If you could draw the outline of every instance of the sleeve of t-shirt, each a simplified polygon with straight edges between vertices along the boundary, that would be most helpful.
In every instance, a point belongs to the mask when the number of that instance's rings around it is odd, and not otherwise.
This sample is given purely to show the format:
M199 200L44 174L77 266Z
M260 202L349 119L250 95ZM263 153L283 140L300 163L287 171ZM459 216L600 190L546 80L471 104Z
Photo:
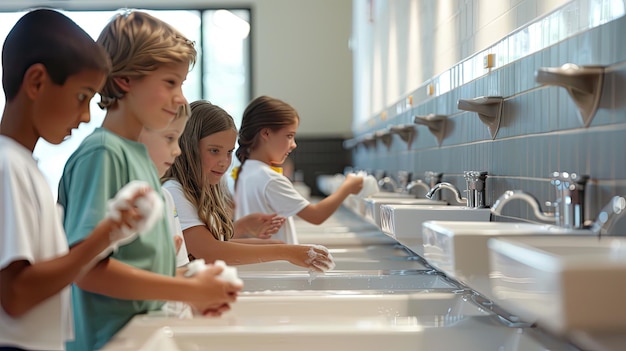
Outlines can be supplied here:
M309 205L309 201L304 198L301 194L297 192L288 178L282 176L271 179L267 184L264 195L272 209L279 215L287 217L290 217L295 215Z
M174 201L174 203L182 231L195 226L206 226L199 217L196 208L185 196L182 188L179 183L172 181L168 181L162 186L169 191Z
M12 262L18 260L26 260L33 263L34 258L32 244L36 238L33 236L41 231L37 224L38 223L36 209L43 204L38 204L36 199L29 189L33 188L29 182L30 177L26 174L20 174L7 162L3 162L0 166L0 198L4 202L0 209L0 269L2 269Z
M70 247L81 241L92 232L93 228L105 217L107 210L107 201L115 196L119 190L129 181L122 161L118 155L114 154L111 150L101 147L84 154L73 160L71 166L65 169L59 185L59 203L65 208L64 226Z

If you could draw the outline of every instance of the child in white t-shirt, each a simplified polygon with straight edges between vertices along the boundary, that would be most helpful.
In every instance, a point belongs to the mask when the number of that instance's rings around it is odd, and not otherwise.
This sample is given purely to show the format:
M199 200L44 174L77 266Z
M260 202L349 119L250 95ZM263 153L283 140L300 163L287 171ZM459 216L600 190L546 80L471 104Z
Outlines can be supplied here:
M27 12L15 25L7 36L2 50L3 86L6 102L0 126L0 245L0 350L65 350L64 343L73 338L70 292L69 285L95 264L97 258L107 254L118 244L118 240L132 240L144 217L131 206L138 200L147 198L152 192L146 184L116 201L107 216L97 224L81 243L69 249L62 223L62 210L55 202L51 191L32 154L34 147L40 138L58 145L81 123L90 121L89 102L102 87L112 67L108 56L100 46L76 24L60 12L44 9ZM120 211L114 208L118 205L128 208Z
M288 218L283 228L275 237L288 243L297 243L297 237L292 217L295 215L312 224L321 224L333 214L350 194L358 194L363 186L363 177L352 174L348 175L338 189L327 197L316 203L311 203L296 190L292 182L275 167L284 163L292 150L296 148L295 137L299 123L299 115L293 107L283 101L266 96L261 96L250 102L244 112L238 138L239 147L236 154L241 164L235 183L235 200L236 204L235 219L254 212L269 213L277 213Z

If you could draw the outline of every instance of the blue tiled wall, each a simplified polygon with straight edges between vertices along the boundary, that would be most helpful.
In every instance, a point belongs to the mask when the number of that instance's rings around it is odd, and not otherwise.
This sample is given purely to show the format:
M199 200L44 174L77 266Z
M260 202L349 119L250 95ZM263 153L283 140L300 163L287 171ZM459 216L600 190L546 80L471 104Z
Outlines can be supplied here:
M353 149L355 168L373 170L383 169L392 174L401 170L408 170L420 178L425 171L444 172L443 180L455 183L461 190L466 186L462 175L464 170L480 170L489 172L487 201L490 205L507 189L523 189L535 195L541 203L555 199L549 176L552 171L574 172L590 176L586 197L587 204L585 218L591 221L613 195L626 195L626 43L622 33L626 33L626 18L622 17L578 34L537 52L530 54L438 96L419 102L407 111L374 125L362 134L369 133L389 125L412 124L414 116L433 113L449 115L447 135L440 146L426 126L416 125L417 137L410 147L395 134L388 150L380 141L376 148L357 147ZM565 63L606 66L604 83L599 109L588 129L583 126L576 106L564 88L553 86L541 86L535 82L534 73L540 67L557 67ZM489 95L505 97L500 130L493 141L485 124L480 121L476 113L457 110L457 100ZM512 203L503 211L506 217L533 221L532 211L523 203ZM415 92L421 94L425 87L421 87Z

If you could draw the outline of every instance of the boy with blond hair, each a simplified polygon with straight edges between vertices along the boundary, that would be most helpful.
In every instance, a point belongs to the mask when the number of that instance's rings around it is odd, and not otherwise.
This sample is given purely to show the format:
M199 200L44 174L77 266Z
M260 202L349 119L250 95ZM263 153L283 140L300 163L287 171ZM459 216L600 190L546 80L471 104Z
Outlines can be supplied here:
M78 245L107 210L100 203L130 180L144 180L162 197L159 177L146 149L138 140L142 130L161 130L169 126L179 109L187 103L182 91L182 84L196 59L196 51L192 42L166 23L144 12L126 11L112 19L105 27L96 41L105 48L111 59L113 69L102 90L100 106L107 110L102 126L87 137L67 162L59 187L59 201L66 209L65 224L69 245ZM220 279L221 267L212 266L190 278L175 275L175 250L165 215L152 229L100 263L73 286L72 295L77 334L75 341L67 344L68 351L85 351L101 349L133 316L161 309L165 301L185 301L204 314L219 315L229 309L229 303L234 302L241 286Z

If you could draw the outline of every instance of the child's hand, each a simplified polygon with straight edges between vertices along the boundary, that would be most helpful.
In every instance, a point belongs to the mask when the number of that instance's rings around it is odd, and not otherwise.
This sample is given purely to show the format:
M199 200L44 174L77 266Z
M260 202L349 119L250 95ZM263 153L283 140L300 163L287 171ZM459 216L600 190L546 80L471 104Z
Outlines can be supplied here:
M319 245L288 245L292 252L292 258L288 261L296 265L307 268L312 271L321 272L332 270L335 266L332 256L326 247Z
M235 302L239 291L243 288L243 284L233 283L219 277L225 267L214 265L207 265L206 269L196 273L191 277L185 279L193 279L196 283L195 288L189 291L189 304L195 308L198 313L207 316L219 316L230 309L230 304Z
M353 174L348 174L342 184L342 187L345 187L349 193L350 194L357 194L362 190L363 186L363 178L364 177Z
M274 214L255 213L245 216L238 220L244 229L243 229L246 234L250 234L261 239L269 239L274 233L275 235L285 222L287 218Z
M114 249L119 245L125 244L133 240L137 233L148 231L163 215L163 202L147 183L142 181L132 181L119 190L113 199L109 200L106 218L110 219L118 226L117 230L113 230L110 237L111 243Z

